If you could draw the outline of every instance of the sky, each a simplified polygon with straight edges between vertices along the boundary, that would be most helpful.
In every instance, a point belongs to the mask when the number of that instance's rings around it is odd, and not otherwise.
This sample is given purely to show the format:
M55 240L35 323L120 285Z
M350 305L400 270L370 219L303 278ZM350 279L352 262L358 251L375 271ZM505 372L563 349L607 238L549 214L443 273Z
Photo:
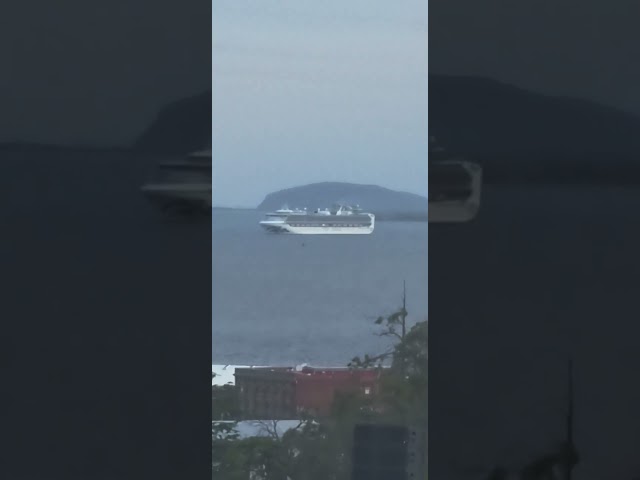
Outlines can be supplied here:
M640 115L640 30L638 26L640 3L636 0L617 0L610 2L595 0L429 0L429 38L430 46L429 71L435 73L482 76L496 79L538 92L582 98L619 108Z
M93 5L81 0L19 2L15 0L0 3L0 57L3 63L0 78L0 141L26 141L76 145L121 146L130 144L168 103L209 90L213 86L215 191L217 203L253 206L272 190L320 180L343 180L378 184L419 193L426 191L424 156L427 150L427 91L425 82L428 57L430 72L490 77L539 92L585 98L640 114L640 29L636 28L640 10L637 0L617 0L613 3L591 0L410 0L390 2L360 0L312 2L308 0L183 0L113 0Z
M113 146L129 145L154 119L159 110L170 102L209 90L211 83L211 5L201 0L110 0L106 2L87 2L83 0L29 1L8 0L0 3L0 57L2 64L0 79L0 142L21 141L78 145Z
M420 0L390 3L378 0L324 1L294 0L270 1L256 0L216 0L213 5L213 204L223 206L257 206L268 193L281 189L321 181L341 181L378 185L425 195L427 191L428 117L428 48L427 35L428 15L427 2Z

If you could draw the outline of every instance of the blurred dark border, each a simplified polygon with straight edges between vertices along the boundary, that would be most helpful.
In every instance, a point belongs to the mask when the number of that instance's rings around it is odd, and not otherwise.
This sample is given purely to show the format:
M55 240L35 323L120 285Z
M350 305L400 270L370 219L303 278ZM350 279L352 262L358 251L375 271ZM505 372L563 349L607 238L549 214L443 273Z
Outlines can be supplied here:
M211 217L168 218L158 213L140 194L139 187L161 159L179 157L211 141L211 96L206 93L172 107L158 118L156 139L148 132L139 145L106 148L83 145L41 145L27 139L3 144L0 149L0 300L2 326L0 354L2 392L0 478L20 480L205 479L211 476ZM103 58L115 80L130 74L129 59L119 59L109 47L122 42L118 23L110 28L112 38L76 38L85 45L85 54ZM77 2L62 2L56 6L56 23L68 22L68 28L59 24L55 30L73 36L77 23L99 21ZM75 61L77 72L66 71L73 62L61 61L59 66L49 60L40 73L51 79L74 78L87 82L89 63ZM134 1L99 7L116 9L123 20L144 13L156 18L155 6L166 11L168 5ZM202 75L197 83L211 87L211 44L194 46L190 55L200 55L201 73L183 70L179 75ZM189 1L170 8L191 9L205 20L191 28L209 28L199 36L211 39L211 2ZM139 29L141 41L175 35L173 19L158 17L152 30ZM40 43L44 58L52 32L42 26L37 19L19 27ZM22 75L17 66L45 60L27 57L16 40L12 76ZM99 104L98 97L130 95L114 82L114 91L95 90L95 98L84 99ZM164 57L162 48L149 45L147 58L136 58L142 63ZM69 112L59 111L59 122L50 128L59 132ZM184 94L177 88L174 97L165 98L167 106ZM124 120L140 103L132 100L131 111L121 111ZM149 78L129 79L130 83L148 82ZM3 39L17 26L6 26ZM175 65L176 73L184 68L185 63ZM13 18L5 5L5 19ZM184 110L171 120L176 108Z
M430 1L430 57L440 68L429 70L429 131L447 152L437 158L462 158L482 165L484 182L479 213L473 221L463 224L429 224L429 478L433 480L506 478L504 472L542 479L554 466L559 479L638 478L640 434L637 407L640 400L637 293L640 289L640 258L637 247L640 240L640 113L637 105L606 105L586 95L587 86L601 85L600 98L620 98L637 73L633 68L614 71L598 61L631 63L630 42L638 40L625 19L626 1L610 5L586 2L576 9L563 0L547 11L541 4L535 7L496 2ZM537 92L507 81L499 75L524 78L525 57L535 71L526 81L547 87ZM577 76L572 70L596 66L601 70L569 88L564 80ZM553 53L566 52L562 64L553 60ZM571 13L581 16L578 22L567 21ZM429 178L431 192L437 180Z

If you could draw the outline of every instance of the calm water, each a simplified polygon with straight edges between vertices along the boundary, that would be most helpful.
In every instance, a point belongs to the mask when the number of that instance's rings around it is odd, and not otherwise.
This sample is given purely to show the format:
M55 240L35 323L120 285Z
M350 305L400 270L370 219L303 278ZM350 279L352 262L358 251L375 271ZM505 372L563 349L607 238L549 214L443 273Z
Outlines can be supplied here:
M254 212L217 212L213 220L213 361L217 363L309 363L344 364L355 354L374 352L381 346L372 334L371 318L398 307L405 278L411 320L422 320L427 314L427 246L430 252L430 407L440 415L430 418L431 478L479 478L478 471L499 464L518 466L562 440L565 402L565 359L570 352L575 357L576 441L583 458L574 478L632 478L640 472L637 448L640 444L639 393L640 192L632 189L596 188L488 189L478 222L464 226L437 227L424 224L380 223L373 235L362 237L273 236L261 232ZM174 366L196 365L211 345L194 319L207 322L204 301L211 293L211 223L167 222L140 197L138 187L149 167L158 161L110 154L60 153L35 161L32 155L2 155L0 182L0 266L7 281L2 298L2 317L18 324L20 337L5 340L2 352L33 371L28 379L13 379L33 402L33 429L86 432L85 426L59 422L39 405L42 391L46 391L49 409L85 408L86 421L124 422L114 430L128 436L131 418L155 422L151 407L113 398L101 379L125 373L133 393L149 392L165 381L188 392L202 376ZM32 359L59 358L58 346L48 341L49 332L69 331L69 372L83 369L93 397L69 399L59 387L66 371L61 359L51 366ZM110 357L131 357L135 372L113 372ZM191 358L175 358L175 341L192 346ZM178 407L172 425L177 433L182 423L179 413L190 406ZM123 413L121 420L109 416L115 402ZM25 432L22 418L14 433ZM185 452L199 447L185 444Z
M365 353L378 353L386 344L374 335L373 321L377 316L391 313L401 305L403 279L407 285L407 307L412 323L427 317L427 279L428 225L424 223L378 223L373 234L365 236L324 236L276 235L263 232L258 223L262 214L251 211L214 211L213 221L213 362L224 364L294 364L302 362L325 365L345 365L353 356Z

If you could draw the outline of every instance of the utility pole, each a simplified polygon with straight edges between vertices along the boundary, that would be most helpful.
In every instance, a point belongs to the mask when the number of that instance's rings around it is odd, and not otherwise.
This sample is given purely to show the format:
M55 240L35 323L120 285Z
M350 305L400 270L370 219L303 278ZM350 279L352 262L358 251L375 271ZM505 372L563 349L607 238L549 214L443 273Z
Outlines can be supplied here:
M572 471L577 459L573 433L574 427L574 402L573 379L573 368L572 359L569 357L568 366L568 406L566 424L567 446L569 458L568 457L566 480L572 480Z
M406 280L403 280L403 295L402 310L401 321L402 335L401 333L402 340L404 340L406 333L406 320L407 316L406 301Z

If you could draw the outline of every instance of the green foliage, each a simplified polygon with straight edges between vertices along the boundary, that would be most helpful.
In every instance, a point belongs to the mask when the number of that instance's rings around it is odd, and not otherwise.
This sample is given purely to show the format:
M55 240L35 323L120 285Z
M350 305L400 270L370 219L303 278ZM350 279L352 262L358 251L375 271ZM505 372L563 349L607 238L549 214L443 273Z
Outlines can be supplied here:
M240 413L238 401L237 391L235 385L225 385L221 386L212 386L212 420L226 420L238 418Z
M213 479L250 480L348 480L348 472L344 445L335 442L334 432L325 424L309 420L301 421L299 427L288 431L280 437L276 433L276 422L264 422L269 435L265 437L237 438L213 441ZM268 423L273 423L270 429Z
M423 321L415 324L392 349L390 354L384 357L390 360L389 368L385 368L381 377L380 390L376 398L377 407L380 412L377 420L401 423L422 424L426 425L427 417L428 383L428 334L428 321ZM376 365L379 360L375 357L365 355L362 360L356 356L350 364L354 369L372 366L372 358Z
M266 437L252 437L247 439L219 440L213 442L213 479L246 480L256 478L262 480L287 480L288 463L285 455L286 451L276 439Z

